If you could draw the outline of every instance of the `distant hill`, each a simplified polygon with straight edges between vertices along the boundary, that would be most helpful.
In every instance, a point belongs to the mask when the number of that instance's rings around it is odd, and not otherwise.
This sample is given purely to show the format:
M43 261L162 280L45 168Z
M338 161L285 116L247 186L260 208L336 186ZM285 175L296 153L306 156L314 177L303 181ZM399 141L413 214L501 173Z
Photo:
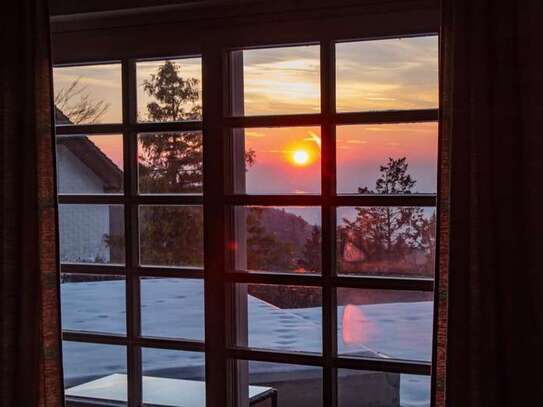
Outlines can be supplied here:
M306 240L310 237L313 226L300 216L288 212L283 209L271 208L262 207L261 216L261 223L267 233L275 236L278 240L290 243L294 249L294 253L295 257L300 257Z

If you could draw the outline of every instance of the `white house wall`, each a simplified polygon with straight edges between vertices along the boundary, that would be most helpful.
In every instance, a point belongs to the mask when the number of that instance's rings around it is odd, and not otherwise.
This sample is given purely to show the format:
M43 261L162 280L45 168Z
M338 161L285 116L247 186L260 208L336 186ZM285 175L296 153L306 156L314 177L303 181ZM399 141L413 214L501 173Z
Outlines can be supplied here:
M108 263L110 259L110 251L104 239L110 232L110 213L108 205L59 205L60 256L62 262L91 262ZM57 148L58 188L59 193L72 193L98 194L103 193L103 181L94 173L67 148L59 144Z
M105 263L110 262L110 251L105 241L110 229L110 217L108 205L59 205L59 224L60 246L60 256L62 262Z
M57 147L57 156L58 192L61 194L79 194L83 193L88 194L100 194L104 192L104 185L100 178L93 172L70 151L66 146L59 144Z

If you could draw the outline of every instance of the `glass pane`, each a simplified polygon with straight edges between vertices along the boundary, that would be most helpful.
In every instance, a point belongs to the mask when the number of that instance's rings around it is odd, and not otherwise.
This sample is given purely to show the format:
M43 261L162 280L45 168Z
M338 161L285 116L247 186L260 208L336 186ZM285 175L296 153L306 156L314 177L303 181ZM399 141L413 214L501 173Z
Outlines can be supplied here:
M240 389L242 398L249 401L246 405L258 407L289 407L293 406L308 407L315 407L322 406L322 367L289 364L238 360L237 363L239 376L248 375L249 386Z
M234 129L233 134L232 156L234 188L235 193L260 194L293 194L320 193L321 146L320 127L286 127L284 128L268 128Z
M203 211L201 206L159 205L147 205L139 207L140 264L146 266L195 267L203 267Z
M237 345L268 349L322 353L322 298L321 289L316 287L250 284L236 284L236 295L239 299L237 313L239 333Z
M361 193L397 194L414 193L436 193L437 175L437 151L438 129L437 123L410 123L406 124L358 125L337 126L336 134L337 176L337 193Z
M145 405L160 406L192 406L205 407L205 366L203 353L162 349L142 348L143 372L143 400Z
M58 180L58 194L90 194L123 193L123 144L122 135L100 135L98 136L58 136L56 152Z
M430 376L424 376L374 371L361 371L346 369L338 369L338 403L339 407L365 407L369 406L384 407L394 406L417 407L421 407L430 406Z
M264 115L310 113L320 113L320 50L318 45L246 50L233 52L231 56L232 63L234 108L233 113L237 115ZM235 71L243 66L243 73Z
M362 111L371 111L438 108L438 37L434 36L424 37L362 41L340 43L336 44L336 83L337 112Z
M146 336L193 339L204 340L204 289L203 280L196 279L164 278L141 278L141 314L142 334Z
M70 274L62 273L61 278L61 295L62 325L63 329L85 331L94 331L119 334L125 334L126 330L125 291L126 290L124 277L120 276L93 275L83 274Z
M53 68L54 86L55 120L57 125L78 124L116 123L122 122L122 105L121 64L101 64L94 65L63 67L57 67Z
M378 357L428 361L431 360L432 340L433 305L433 292L383 290L374 290L347 288L337 288L337 295L338 308L337 312L338 330L338 354L347 356Z
M339 207L337 211L337 238L336 253L338 273L350 275L375 275L405 277L433 277L435 268L436 220L435 208L425 207Z
M286 273L321 273L321 212L319 207L235 207L235 243L227 246L233 248L232 252L237 270L244 270Z
M66 263L124 264L125 258L124 215L124 209L122 205L60 204L59 209L60 261Z
M203 192L203 167L202 134L199 130L192 132L148 133L138 135L138 186L140 194L158 194L162 193L177 194L198 194Z
M155 61L137 62L136 67L137 73L137 108L138 122L160 122L194 120L201 120L202 114L202 75L201 58L187 58L185 59L174 59Z
M120 403L125 406L127 400L126 353L126 347L117 345L94 344L88 343L63 341L63 361L65 392L67 400L74 399L91 403L104 401Z

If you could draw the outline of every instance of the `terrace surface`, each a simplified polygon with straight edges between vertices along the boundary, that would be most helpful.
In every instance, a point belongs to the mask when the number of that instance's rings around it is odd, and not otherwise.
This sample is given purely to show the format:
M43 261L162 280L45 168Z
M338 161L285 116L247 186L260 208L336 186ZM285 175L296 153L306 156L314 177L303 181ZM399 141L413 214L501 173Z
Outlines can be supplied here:
M376 357L389 357L414 360L431 360L432 301L363 305L347 305L338 307L338 354L359 354ZM141 280L142 331L144 335L177 338L204 339L203 303L203 283L197 279L145 279ZM322 348L321 315L320 308L281 309L259 299L248 295L249 345L256 348L320 353ZM88 282L66 282L62 284L62 319L64 329L98 331L123 334L125 330L124 280ZM125 371L123 351L115 346L92 345L72 342L64 345L64 367L67 387L104 376ZM198 353L144 349L144 371L172 370L178 367L200 369L203 364L203 356ZM401 406L418 406L429 405L429 378L406 375L401 375Z

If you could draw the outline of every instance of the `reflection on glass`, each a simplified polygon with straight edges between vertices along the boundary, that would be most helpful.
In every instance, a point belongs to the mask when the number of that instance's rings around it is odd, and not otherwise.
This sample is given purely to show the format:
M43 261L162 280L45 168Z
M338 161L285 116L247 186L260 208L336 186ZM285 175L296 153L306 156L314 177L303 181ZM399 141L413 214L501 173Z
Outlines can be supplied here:
M55 67L53 71L55 114L56 125L109 123L120 123L122 119L121 70L121 64L101 64L94 65L63 67Z
M338 207L337 212L337 232L336 255L338 273L350 275L374 275L406 277L433 277L435 268L436 216L434 208L420 207Z
M338 403L339 407L395 406L418 407L430 406L430 377L386 372L372 371L362 371L346 369L338 369Z
M199 340L204 340L204 291L203 280L196 279L164 278L141 278L141 327L143 336L192 339Z
M338 338L338 353L345 356L376 357L429 361L431 357L433 310L433 293L429 292L386 290L374 290L347 288L337 288L337 295L338 308L337 312Z
M237 339L237 345L267 349L321 353L322 349L322 308L322 298L321 289L317 287L252 284L235 284L236 296L245 306L239 308L237 315L239 326L247 329L240 328L240 333Z
M66 263L124 264L125 258L124 215L123 205L60 204L59 212L60 261Z
M233 142L231 159L233 165L234 191L238 193L257 194L293 194L320 193L321 140L319 127L290 127L288 128L268 128L234 129L232 138Z
M356 125L338 126L336 132L337 179L337 193L360 193L358 192L389 194L422 193L435 193L437 180L437 123L408 123L404 124Z
M235 213L236 221L235 244L228 245L233 251L237 270L263 271L285 273L321 273L321 216L319 207L235 207Z
M203 211L201 206L161 205L141 205L139 209L139 222L140 264L146 266L195 267L201 267L203 263Z
M67 401L76 400L90 403L105 402L115 402L115 405L126 405L127 398L126 355L125 346L63 341L63 362L65 393Z
M233 95L238 95L239 101L234 97L234 115L263 115L309 113L320 113L320 51L318 45L304 46L246 50L233 52L231 56L233 71ZM243 66L243 73L234 70Z
M277 363L237 360L238 375L248 375L248 386L240 388L241 398L249 402L244 405L257 406L266 406L288 407L292 406L309 407L315 407L322 406L322 367Z
M205 406L205 366L204 353L163 349L143 348L142 353L143 375L142 381L143 389L143 400L145 405L174 407L189 406Z
M337 112L438 108L438 40L437 36L337 43L336 48Z
M143 194L157 194L161 193L178 194L191 194L202 193L203 169L202 132L197 131L191 132L147 133L138 135L138 184L139 192Z
M186 58L184 59L174 59L140 62L136 63L137 77L137 109L138 121L159 122L194 120L201 120L202 114L202 75L201 58Z
M123 193L123 146L122 135L99 135L97 136L58 136L56 151L58 182L58 194L90 194Z
M70 274L62 273L61 278L61 295L62 325L63 329L85 331L90 331L121 334L126 334L125 290L125 278L120 276L77 274Z

